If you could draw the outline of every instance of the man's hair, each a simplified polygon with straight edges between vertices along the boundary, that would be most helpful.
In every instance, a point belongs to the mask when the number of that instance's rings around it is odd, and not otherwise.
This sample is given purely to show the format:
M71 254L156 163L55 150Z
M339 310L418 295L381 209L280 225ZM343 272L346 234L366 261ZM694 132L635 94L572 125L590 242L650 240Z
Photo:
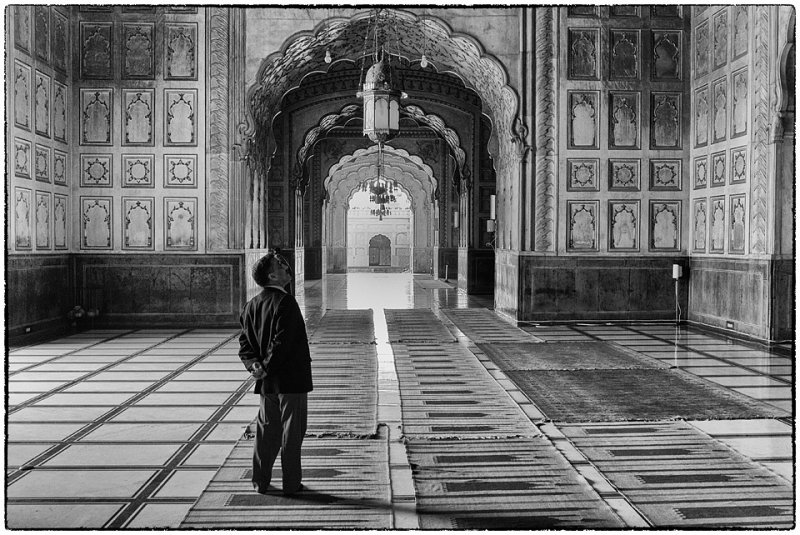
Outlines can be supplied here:
M270 281L268 276L279 263L286 263L286 261L280 254L280 249L273 249L257 261L253 268L252 273L253 278L256 284L262 287L268 285Z

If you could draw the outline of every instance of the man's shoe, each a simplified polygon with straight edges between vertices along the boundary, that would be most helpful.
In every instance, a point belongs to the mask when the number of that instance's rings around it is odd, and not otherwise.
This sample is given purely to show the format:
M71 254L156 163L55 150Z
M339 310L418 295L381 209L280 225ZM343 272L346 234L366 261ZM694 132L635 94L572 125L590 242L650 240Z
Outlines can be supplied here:
M265 485L254 482L251 484L253 485L253 489L258 493L263 495L268 494L268 492L270 485L268 484Z
M292 490L288 490L284 489L283 492L284 495L290 496L300 492L306 490L306 487L304 485L300 484L296 489Z

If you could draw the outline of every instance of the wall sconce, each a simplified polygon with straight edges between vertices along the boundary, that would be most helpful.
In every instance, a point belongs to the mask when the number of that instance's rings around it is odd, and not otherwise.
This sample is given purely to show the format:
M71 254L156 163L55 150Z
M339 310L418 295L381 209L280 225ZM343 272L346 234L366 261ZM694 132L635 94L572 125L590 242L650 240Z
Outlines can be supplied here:
M454 211L453 214L453 228L458 229L460 224L460 215L458 211Z

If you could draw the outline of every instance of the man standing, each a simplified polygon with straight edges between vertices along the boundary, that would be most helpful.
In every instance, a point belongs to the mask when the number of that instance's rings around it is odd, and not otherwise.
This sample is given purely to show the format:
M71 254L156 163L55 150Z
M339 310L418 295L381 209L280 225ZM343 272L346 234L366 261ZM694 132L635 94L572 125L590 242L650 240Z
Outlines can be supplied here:
M252 481L254 489L261 494L266 493L270 485L273 465L280 449L281 455L283 494L292 494L302 489L301 448L307 426L307 393L312 390L311 361L305 323L296 300L285 289L292 279L289 263L276 251L271 251L257 262L253 269L253 280L264 290L246 304L240 318L242 328L239 355L245 366L256 379L255 392L260 394L260 404L254 448Z

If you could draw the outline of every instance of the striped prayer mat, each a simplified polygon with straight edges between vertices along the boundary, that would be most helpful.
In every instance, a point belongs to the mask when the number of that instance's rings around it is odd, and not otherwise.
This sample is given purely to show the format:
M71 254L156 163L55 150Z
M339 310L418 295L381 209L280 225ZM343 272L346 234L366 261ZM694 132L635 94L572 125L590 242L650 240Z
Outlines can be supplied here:
M595 529L623 527L623 523L566 461L547 440L533 438L511 438L498 440L440 440L434 441L408 440L407 449L413 470L421 529L489 529L494 530L515 529L574 528Z
M309 344L368 344L374 342L373 310L369 309L364 310L327 310L309 339Z
M510 370L505 373L549 419L565 422L675 419L738 419L786 416L784 411L692 375L681 370L669 369L608 369L563 371L543 370Z
M647 357L615 343L594 341L584 342L526 343L500 342L489 344L476 344L501 370L554 370L656 368L668 368L669 366L655 359Z
M437 344L457 341L430 309L384 309L390 342L418 343L426 343Z
M572 442L651 522L655 527L689 529L713 528L758 529L788 529L794 525L793 489L791 484L719 442L703 435L684 422L654 422L650 423L601 423L564 425L559 428Z
M469 338L475 343L512 342L542 342L544 341L499 318L495 312L484 308L472 308L470 309L441 309L444 314Z

